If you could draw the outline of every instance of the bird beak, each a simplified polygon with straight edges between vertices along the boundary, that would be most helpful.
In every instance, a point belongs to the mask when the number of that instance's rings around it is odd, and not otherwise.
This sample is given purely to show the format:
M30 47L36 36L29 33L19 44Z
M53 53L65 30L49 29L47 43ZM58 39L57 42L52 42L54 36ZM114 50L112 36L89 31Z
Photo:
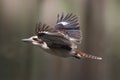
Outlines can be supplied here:
M32 39L30 38L26 39L22 39L23 42L32 42Z

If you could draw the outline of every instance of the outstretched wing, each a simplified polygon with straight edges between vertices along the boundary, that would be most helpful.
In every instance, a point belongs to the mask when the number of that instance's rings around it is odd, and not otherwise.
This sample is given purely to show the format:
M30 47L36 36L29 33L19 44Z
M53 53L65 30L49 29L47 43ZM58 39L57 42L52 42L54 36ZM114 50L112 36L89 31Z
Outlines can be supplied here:
M57 30L56 30L53 28L52 28L49 26L45 24L43 24L40 22L36 24L35 32L38 36L39 33L43 33L46 32L44 33L49 32L57 32Z
M69 38L75 42L80 43L80 42L82 38L82 34L80 30L80 27L77 16L72 14L71 12L71 14L67 14L65 15L62 13L61 17L58 13L57 20L55 27L55 28L65 35L69 37Z
M59 31L54 28L51 27L45 24L43 24L40 22L36 24L35 33L35 34L39 36L43 34L55 35L62 36L64 36L60 33L59 32Z

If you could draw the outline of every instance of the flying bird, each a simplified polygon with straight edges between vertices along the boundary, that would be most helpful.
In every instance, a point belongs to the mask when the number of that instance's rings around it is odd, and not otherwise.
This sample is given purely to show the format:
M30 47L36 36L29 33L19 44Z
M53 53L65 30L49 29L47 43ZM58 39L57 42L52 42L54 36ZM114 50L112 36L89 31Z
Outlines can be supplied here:
M63 12L60 16L58 13L57 17L57 21L54 28L50 27L49 25L43 24L40 22L37 24L36 23L35 33L36 35L26 39L22 39L22 41L26 42L30 42L34 45L40 46L43 49L48 53L59 56L64 57L74 57L78 59L84 58L88 58L93 59L102 60L102 58L100 57L95 56L88 54L85 53L77 49L77 45L81 43L82 37L82 32L81 32L79 23L78 18L77 16L71 13L69 14L64 15Z

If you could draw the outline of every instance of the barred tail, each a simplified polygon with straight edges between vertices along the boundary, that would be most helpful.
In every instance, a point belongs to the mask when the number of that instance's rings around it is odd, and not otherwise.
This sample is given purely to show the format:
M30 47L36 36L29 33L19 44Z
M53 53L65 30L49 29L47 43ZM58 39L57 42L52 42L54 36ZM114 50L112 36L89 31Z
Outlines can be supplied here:
M102 58L100 57L95 56L87 54L78 50L74 50L76 54L75 53L76 57L77 57L90 58L91 59L102 60Z

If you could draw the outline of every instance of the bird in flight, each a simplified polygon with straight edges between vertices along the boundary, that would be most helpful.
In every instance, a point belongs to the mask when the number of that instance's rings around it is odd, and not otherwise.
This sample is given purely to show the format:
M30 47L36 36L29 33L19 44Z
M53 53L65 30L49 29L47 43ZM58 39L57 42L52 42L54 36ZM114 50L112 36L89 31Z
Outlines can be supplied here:
M40 46L43 49L48 53L59 56L64 57L74 57L78 59L84 58L88 58L93 59L102 60L102 58L100 57L95 56L88 54L85 53L77 49L77 44L80 44L82 39L82 34L80 28L80 27L77 16L71 13L69 14L64 15L63 12L60 16L58 13L57 17L57 21L54 28L51 27L45 24L42 24L40 21L37 25L36 23L35 33L36 35L26 39L22 39L22 41L26 42L30 42L34 45Z

